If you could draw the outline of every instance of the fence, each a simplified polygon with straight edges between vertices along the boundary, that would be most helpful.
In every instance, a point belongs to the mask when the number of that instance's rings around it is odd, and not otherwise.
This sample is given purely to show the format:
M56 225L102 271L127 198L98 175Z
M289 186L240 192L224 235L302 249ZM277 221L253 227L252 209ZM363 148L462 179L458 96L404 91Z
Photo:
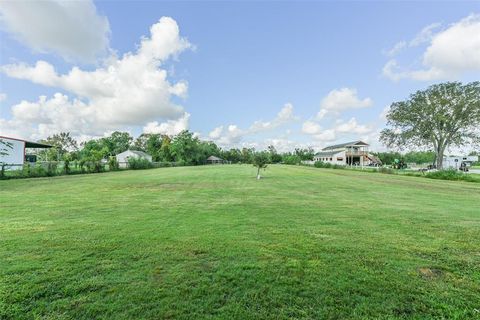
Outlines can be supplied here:
M107 162L103 161L93 162L95 161L72 161L68 162L62 161L51 161L47 162L27 162L23 164L12 164L0 163L0 179L11 179L37 177L45 177L63 175L94 173L121 170L126 170L131 169L127 162L123 168L110 168ZM175 162L151 162L148 167L140 169L172 167L182 166L186 164Z

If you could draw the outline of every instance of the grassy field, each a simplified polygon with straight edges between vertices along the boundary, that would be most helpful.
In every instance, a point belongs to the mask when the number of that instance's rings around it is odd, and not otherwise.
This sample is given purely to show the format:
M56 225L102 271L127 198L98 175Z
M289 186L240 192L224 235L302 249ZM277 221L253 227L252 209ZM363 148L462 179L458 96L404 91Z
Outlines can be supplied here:
M0 319L282 319L480 319L480 185L475 183L443 181L404 176L291 166L270 166L260 181L255 180L255 169L251 166L226 165L159 169L6 181L0 181Z

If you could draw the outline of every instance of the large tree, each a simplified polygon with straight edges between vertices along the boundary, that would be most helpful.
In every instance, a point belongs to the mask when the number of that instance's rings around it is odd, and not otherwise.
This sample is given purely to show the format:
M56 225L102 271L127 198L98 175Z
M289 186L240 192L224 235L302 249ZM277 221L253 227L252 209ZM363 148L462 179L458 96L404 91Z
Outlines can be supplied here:
M125 151L129 149L132 144L133 138L128 132L123 132L115 131L109 137L102 138L103 144L108 148L110 156L114 156Z
M55 161L60 161L65 155L69 153L78 151L78 144L76 140L71 136L69 132L61 132L50 136L40 142L53 146L53 148L45 149L38 151L38 155L44 160Z
M313 148L309 147L310 148L301 149L303 148L295 148L295 155L299 157L301 161L302 160L313 160L315 152L314 152Z
M134 143L133 148L139 150L146 152L151 155L154 161L158 161L162 160L160 156L161 146L162 148L162 143L163 137L159 134L147 134L143 133L137 138Z
M414 92L407 101L393 102L387 115L387 128L382 131L380 140L389 147L396 147L400 149L411 148L427 148L435 151L437 168L442 169L444 153L447 147L455 146L474 145L480 143L480 82L472 82L465 85L459 82L448 82L430 86L426 90Z
M170 145L169 149L176 162L183 162L186 164L199 164L201 156L200 153L200 142L198 138L191 132L187 130L184 130L173 138Z

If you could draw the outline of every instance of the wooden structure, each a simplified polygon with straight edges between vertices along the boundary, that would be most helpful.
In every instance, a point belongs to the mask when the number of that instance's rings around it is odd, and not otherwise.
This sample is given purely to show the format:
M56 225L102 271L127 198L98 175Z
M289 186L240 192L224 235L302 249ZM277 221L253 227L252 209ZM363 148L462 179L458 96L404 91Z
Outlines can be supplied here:
M222 164L226 163L225 160L222 159L218 157L211 155L213 156L209 156L206 161L208 165L209 164Z

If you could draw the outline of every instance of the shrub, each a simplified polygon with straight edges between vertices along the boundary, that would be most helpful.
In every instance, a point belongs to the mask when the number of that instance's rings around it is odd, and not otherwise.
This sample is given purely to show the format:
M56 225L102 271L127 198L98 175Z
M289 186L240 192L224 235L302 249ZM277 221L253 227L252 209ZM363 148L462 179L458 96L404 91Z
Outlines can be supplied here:
M180 161L174 162L172 164L173 167L186 166L188 165L188 163L182 160L178 160Z
M110 156L108 162L109 169L110 171L114 171L119 170L119 164L115 156Z
M86 161L85 159L81 159L78 163L79 168L80 166L80 171L83 173L85 171Z
M324 163L321 161L317 161L314 163L314 167L318 168L322 168L324 167Z
M327 162L317 161L313 164L315 167L316 168L332 168L332 164Z
M70 160L66 159L64 162L64 172L67 174L69 174L71 170L70 165Z
M427 178L434 179L448 180L459 181L466 181L473 182L477 181L476 179L468 174L458 171L454 169L449 169L445 170L442 170L433 172L429 172L425 175Z
M16 171L13 173L12 177L17 178L27 178L42 177L51 176L55 174L56 174L56 172L54 173L50 171L48 171L49 166L47 163L47 170L43 165L39 164L35 164L25 163L22 170ZM49 169L52 170L52 168Z
M301 160L298 156L294 155L288 155L283 157L283 162L284 164L293 165L299 164L301 161Z
M64 165L63 170L65 174L69 174L71 170L71 168L70 164L72 160L72 155L69 153L67 153L63 155Z
M378 170L378 172L385 174L393 174L396 172L393 169L384 167L380 167Z
M133 170L140 169L148 169L153 167L152 163L146 159L142 158L139 158L133 157L128 159L128 165L129 169L135 169Z
M53 176L57 175L57 163L55 162L48 162L46 172L47 170L47 176Z
M90 161L85 163L89 172L92 172L97 173L105 171L105 167L103 163L100 161Z
M314 163L314 167L319 168L324 168L341 169L345 169L345 166L341 165L328 163L328 162L317 161Z

